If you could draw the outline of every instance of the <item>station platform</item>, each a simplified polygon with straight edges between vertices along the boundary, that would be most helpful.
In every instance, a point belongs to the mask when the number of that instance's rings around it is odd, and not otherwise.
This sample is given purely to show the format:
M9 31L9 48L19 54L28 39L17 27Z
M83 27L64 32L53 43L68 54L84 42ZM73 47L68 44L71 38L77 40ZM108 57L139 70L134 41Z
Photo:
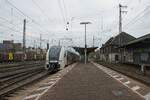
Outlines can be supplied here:
M137 94L130 89L123 85L122 84L111 77L106 73L102 70L101 70L93 64L91 63L85 64L79 63L63 77L51 88L38 99L41 100L145 100L141 96Z

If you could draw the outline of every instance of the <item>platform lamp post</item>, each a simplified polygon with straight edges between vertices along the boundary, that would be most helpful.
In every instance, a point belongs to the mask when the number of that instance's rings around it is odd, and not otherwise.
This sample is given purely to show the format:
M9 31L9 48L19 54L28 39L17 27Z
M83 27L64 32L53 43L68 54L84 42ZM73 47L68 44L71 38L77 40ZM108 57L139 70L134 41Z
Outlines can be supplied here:
M91 22L82 22L79 24L84 25L85 25L85 51L84 49L85 57L85 65L87 62L87 50L86 37L86 26L87 24L91 24Z

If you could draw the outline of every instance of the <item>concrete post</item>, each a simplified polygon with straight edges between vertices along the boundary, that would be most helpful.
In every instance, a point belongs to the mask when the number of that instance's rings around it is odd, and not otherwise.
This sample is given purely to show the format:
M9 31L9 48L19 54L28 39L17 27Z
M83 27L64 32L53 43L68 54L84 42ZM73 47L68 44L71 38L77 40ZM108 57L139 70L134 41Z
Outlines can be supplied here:
M143 63L141 66L141 71L145 76L145 65Z

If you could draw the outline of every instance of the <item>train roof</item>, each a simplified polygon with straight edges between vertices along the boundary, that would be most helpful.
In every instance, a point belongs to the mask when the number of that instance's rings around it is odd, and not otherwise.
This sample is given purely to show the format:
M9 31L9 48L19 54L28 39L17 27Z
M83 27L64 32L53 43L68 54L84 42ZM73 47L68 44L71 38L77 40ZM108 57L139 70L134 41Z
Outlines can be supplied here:
M75 54L80 55L73 47L66 46L68 47L63 46L59 46L55 45L57 46L53 45L55 46L50 46L49 50L51 48L66 48L64 49Z
M79 55L79 53L72 47L67 47L66 50L75 54Z

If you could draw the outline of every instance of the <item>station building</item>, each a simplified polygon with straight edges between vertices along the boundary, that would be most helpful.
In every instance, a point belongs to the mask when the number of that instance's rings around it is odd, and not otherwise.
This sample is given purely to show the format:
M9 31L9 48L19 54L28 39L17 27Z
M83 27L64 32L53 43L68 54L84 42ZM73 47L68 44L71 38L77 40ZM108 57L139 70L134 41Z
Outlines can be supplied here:
M99 58L102 62L103 61L111 63L117 63L122 61L123 60L122 51L125 50L119 47L122 46L129 42L130 42L136 39L136 38L127 33L123 32L114 37L112 37L104 44L102 46L99 51L96 52L99 52L100 55Z
M115 37L112 37L104 44L102 46L95 54L99 55L99 58L97 58L101 61L111 63L125 63L139 65L141 66L141 71L143 72L145 71L145 67L150 66L150 34L148 34L138 38L136 38L124 32L121 33Z
M125 56L127 52L131 54L132 56L132 60L133 58L132 63L135 64L144 65L142 64L146 65L150 65L150 34L147 34L147 35L140 37L132 41L127 43L126 45L122 46L122 47L125 51L126 53L123 55ZM128 62L125 58L124 62Z

